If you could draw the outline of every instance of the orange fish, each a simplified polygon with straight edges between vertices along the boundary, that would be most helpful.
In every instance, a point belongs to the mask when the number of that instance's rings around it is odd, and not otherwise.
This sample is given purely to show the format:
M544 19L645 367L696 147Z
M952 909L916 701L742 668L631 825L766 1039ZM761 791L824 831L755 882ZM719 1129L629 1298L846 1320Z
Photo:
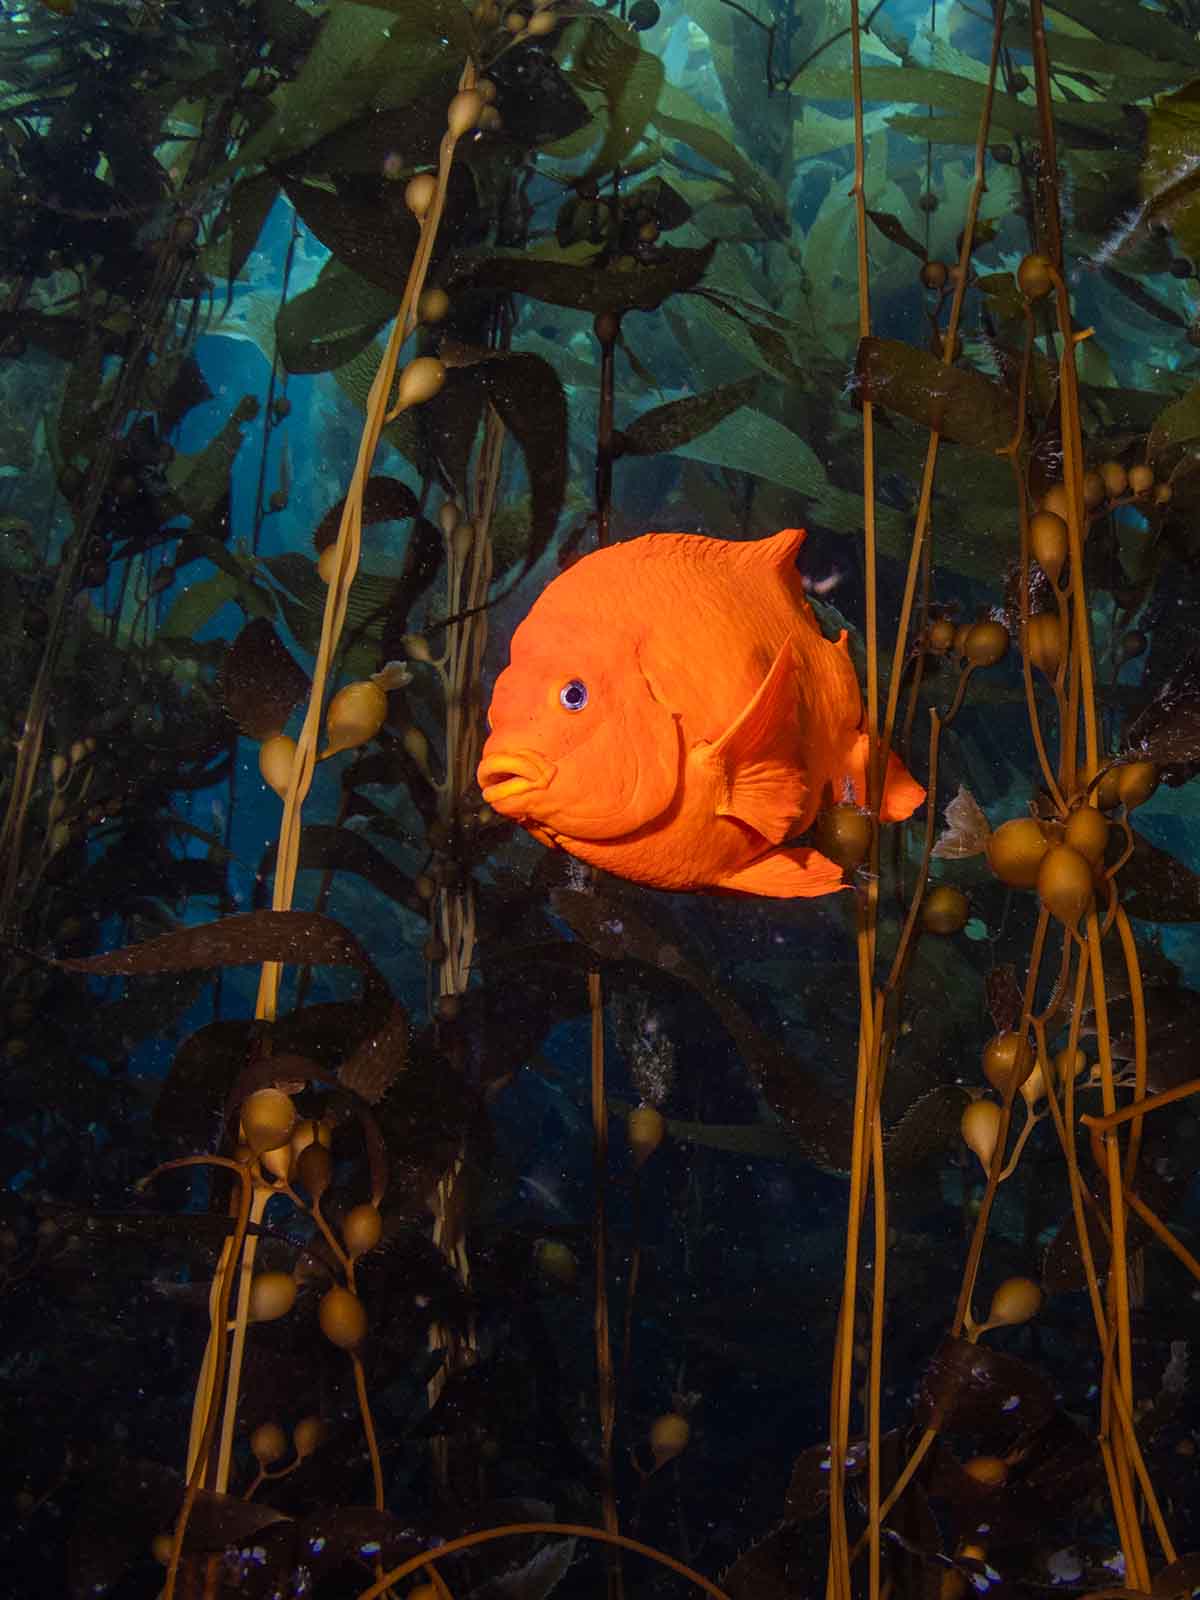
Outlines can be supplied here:
M549 584L513 635L510 664L496 682L478 777L485 801L545 843L622 877L663 889L731 891L771 897L818 896L843 887L842 869L814 849L793 844L825 806L852 796L863 804L867 751L862 702L844 631L835 644L821 634L794 562L805 532L790 528L760 541L733 542L679 533L653 533L587 555ZM903 820L922 802L925 792L893 755L882 796L882 820Z

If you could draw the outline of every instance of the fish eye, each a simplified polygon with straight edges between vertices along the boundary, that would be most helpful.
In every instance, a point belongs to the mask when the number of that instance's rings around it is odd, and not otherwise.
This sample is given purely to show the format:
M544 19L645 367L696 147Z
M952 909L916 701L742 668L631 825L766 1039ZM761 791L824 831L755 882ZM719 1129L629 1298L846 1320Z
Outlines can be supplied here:
M588 693L587 686L579 679L573 678L562 687L559 693L560 702L564 708L571 712L581 711L588 704Z

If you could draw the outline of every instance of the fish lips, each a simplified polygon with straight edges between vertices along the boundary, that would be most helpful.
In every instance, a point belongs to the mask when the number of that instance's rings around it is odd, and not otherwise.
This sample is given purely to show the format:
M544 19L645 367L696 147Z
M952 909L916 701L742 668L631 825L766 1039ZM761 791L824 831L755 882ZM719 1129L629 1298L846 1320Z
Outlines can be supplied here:
M476 772L484 802L505 815L521 815L524 809L522 802L528 797L546 790L557 772L557 766L532 752L498 750L483 754Z

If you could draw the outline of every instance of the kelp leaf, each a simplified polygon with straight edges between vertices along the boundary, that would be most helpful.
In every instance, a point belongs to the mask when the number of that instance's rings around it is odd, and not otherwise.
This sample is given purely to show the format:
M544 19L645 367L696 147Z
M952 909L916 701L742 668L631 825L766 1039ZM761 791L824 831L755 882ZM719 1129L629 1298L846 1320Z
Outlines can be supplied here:
M1155 419L1147 444L1147 458L1155 463L1169 450L1200 437L1200 383L1179 399L1166 406Z
M1190 763L1200 760L1200 649L1188 653L1157 690L1152 701L1130 724L1123 738L1121 756L1123 760L1146 760L1161 766Z
M625 204L635 210L645 208L652 212L661 232L667 232L682 226L692 218L692 208L677 189L660 177L652 177L625 194Z
M1133 304L1148 315L1172 327L1183 328L1187 327L1187 320L1176 311L1148 292L1137 280L1109 265L1102 267L1102 276L1122 293Z
M1160 96L1149 114L1145 158L1138 178L1143 205L1138 221L1145 223L1155 219L1169 223L1180 249L1192 258L1200 252L1200 80L1186 85L1175 94Z
M275 322L279 356L292 374L324 372L345 364L366 347L396 312L395 297L352 271L336 259L329 260L314 285L283 305Z
M1041 1375L1016 1358L962 1338L947 1337L942 1343L923 1374L914 1414L919 1425L941 1432L949 1428L980 1433L986 1440L1032 1432L1044 1426L1056 1412L1052 1387Z
M530 534L523 570L528 572L552 540L564 500L569 456L567 445L568 411L562 384L550 363L535 355L518 352L484 364L479 369L485 392L523 452L531 496Z
M317 870L325 872L352 872L368 880L382 895L417 912L421 906L411 878L358 831L327 824L311 823L302 830L298 870ZM263 858L264 875L274 871L277 845L272 845Z
M916 1167L935 1155L940 1155L961 1140L961 1117L972 1096L960 1085L943 1085L929 1091L914 1101L895 1124L884 1134L890 1172Z
M409 1046L410 1024L407 1013L400 1006L393 1006L384 1024L366 1038L354 1053L343 1063L338 1072L339 1083L370 1105L378 1104L407 1065Z
M188 971L275 961L291 965L350 965L362 971L369 987L384 992L387 986L362 946L346 928L332 918L317 913L265 910L228 917L207 925L179 929L144 942L98 956L58 960L53 964L69 971L99 976Z
M544 302L593 313L656 310L669 296L693 288L703 277L716 248L715 242L700 248L663 248L661 260L625 271L609 267L578 266L551 259L532 259L524 255L460 256L450 264L444 283L448 291L480 290L498 293L519 293Z
M406 520L416 515L419 508L417 499L411 488L401 480L388 475L378 474L369 478L363 488L361 520L364 527L382 522ZM336 541L345 503L345 496L324 514L314 531L313 544L318 553Z
M947 366L930 354L899 341L868 337L860 342L856 366L856 375L860 397L912 419L946 438L980 450L997 451L1009 443L1013 432L1013 404L1003 388L970 368Z
M812 1446L801 1453L794 1463L784 1504L784 1516L787 1521L800 1522L822 1515L829 1501L830 1463L830 1447L827 1441ZM848 1482L861 1475L866 1469L868 1462L868 1443L862 1438L850 1440L844 1466L845 1477Z
M228 713L247 737L261 740L281 732L292 710L309 692L309 679L280 640L272 624L264 618L255 618L244 627L228 650L221 672L220 687L222 701Z
M660 92L652 123L665 136L685 145L734 179L738 198L749 206L769 238L786 238L789 230L789 211L785 194L776 180L757 168L742 154L731 127L714 116L683 90L666 83Z
M1200 921L1200 876L1169 852L1153 844L1143 835L1134 831L1134 853L1122 869L1118 880L1122 905L1129 915L1146 921L1175 924Z
M231 285L240 275L256 244L280 191L279 179L272 173L264 172L237 181L230 196L227 238L221 241L222 246L228 243L228 259L224 270Z
M890 213L867 209L866 214L877 229L892 242L911 253L922 262L926 261L927 255L925 247L910 235L898 218Z
M1174 64L1181 62L1200 63L1200 46L1194 33L1170 21L1166 15L1156 16L1152 27L1146 27L1146 14L1138 8L1131 9L1121 0L1054 0L1053 9L1085 27L1103 41L1104 51L1114 63L1113 70L1120 71L1124 53L1113 53L1116 46L1126 46L1156 60Z
M640 455L675 452L750 401L757 386L757 378L751 377L736 382L720 385L703 394L689 396L651 409L620 430L613 442L616 455Z
M601 91L607 104L607 127L603 144L588 169L591 176L605 175L621 164L639 142L655 110L665 73L660 58L642 49L636 30L620 19L593 12L577 24L580 34L570 75L578 84Z

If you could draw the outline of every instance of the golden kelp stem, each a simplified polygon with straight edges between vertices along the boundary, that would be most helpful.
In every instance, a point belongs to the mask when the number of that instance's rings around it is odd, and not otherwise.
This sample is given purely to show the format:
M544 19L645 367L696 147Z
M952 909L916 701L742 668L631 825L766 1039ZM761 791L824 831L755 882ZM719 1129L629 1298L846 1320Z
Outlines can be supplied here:
M570 1523L528 1522L476 1531L442 1543L435 1550L414 1556L392 1569L373 1585L359 1594L356 1600L377 1600L386 1590L424 1565L432 1554L439 1559L500 1539L535 1534L554 1535L596 1541L643 1556L687 1579L714 1600L731 1600L728 1595L697 1571L663 1552L636 1539L590 1526Z

